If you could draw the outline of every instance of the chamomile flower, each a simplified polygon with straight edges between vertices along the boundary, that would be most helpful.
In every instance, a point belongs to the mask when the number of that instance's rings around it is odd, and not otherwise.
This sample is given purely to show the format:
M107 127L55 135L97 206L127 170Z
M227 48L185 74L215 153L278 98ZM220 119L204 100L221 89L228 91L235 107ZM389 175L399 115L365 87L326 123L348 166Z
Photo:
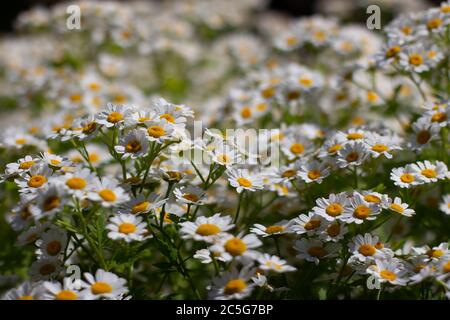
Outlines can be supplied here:
M129 158L134 159L145 156L148 151L148 141L146 135L145 130L141 129L135 129L127 134L121 137L119 141L119 145L116 145L114 148L117 153L122 155L122 159L127 159Z
M399 197L395 197L395 198L392 202L392 199L389 204L387 206L388 209L394 212L398 213L407 217L410 217L415 214L415 210L409 208L408 209L409 205L405 203L402 203L402 201Z
M291 272L296 270L296 268L286 264L286 261L279 258L278 256L266 254L262 254L257 260L259 264L259 269L266 271L273 271L277 273Z
M126 118L131 113L131 109L127 106L123 105L116 105L108 102L106 110L101 112L96 115L96 122L108 128L116 127L123 125Z
M311 235L320 232L323 228L325 224L322 217L311 211L308 215L304 214L299 215L298 217L293 219L290 224L290 230L295 233L299 235L307 233L309 235Z
M423 178L417 174L416 169L415 171L411 165L406 165L408 166L392 169L392 170L390 174L390 179L395 182L393 183L396 185L402 188L408 188L413 187L422 183L423 182Z
M323 179L329 176L330 172L328 164L324 162L322 163L317 162L319 161L311 161L302 165L300 170L299 170L298 174L301 179L307 183L316 182L320 185L322 183Z
M418 73L421 73L429 70L429 66L427 63L426 56L427 56L425 48L420 44L416 44L407 47L399 53L399 65L406 71Z
M319 235L319 239L323 241L329 242L329 241L333 242L337 242L343 239L348 230L347 226L344 223L335 221L328 224Z
M347 206L343 214L342 220L348 223L353 223L360 224L368 220L372 220L376 219L376 217L381 211L381 206L377 203L367 202L362 195L358 193L354 193L352 197L349 200L349 206Z
M344 168L350 166L358 166L362 164L367 157L368 153L368 147L362 142L359 141L355 142L350 142L345 144L343 148L338 151L336 160L337 164L340 168Z
M9 290L3 294L0 298L0 300L39 300L41 296L42 290L39 282L25 281L16 287Z
M301 239L296 241L294 245L294 249L299 252L296 256L298 259L313 262L317 265L323 259L335 257L338 255L337 253L340 248L340 245L335 243L324 243L321 241L316 239L310 240L305 239Z
M62 264L60 260L56 258L52 257L44 257L32 263L30 267L30 273L31 279L35 281L42 280L46 280L50 279L55 278L62 272Z
M70 166L71 166L71 162L66 158L55 154L47 153L49 152L45 152L40 155L40 157L41 161L53 169L59 169L63 167Z
M290 227L290 222L286 220L284 220L272 225L266 226L259 224L254 224L252 228L250 228L250 232L254 233L257 235L264 237L275 236L285 234L291 232Z
M63 186L57 181L53 182L50 182L48 188L39 190L36 195L36 202L29 207L29 211L37 221L44 218L50 219L62 209L67 202L67 193Z
M436 161L434 165L430 161L426 160L422 163L421 161L411 164L411 168L416 175L419 176L423 183L428 183L435 182L442 179L448 179L449 175L448 169L444 162Z
M349 202L348 197L346 193L341 193L337 194L331 194L326 198L320 198L315 201L317 205L312 209L314 213L324 218L328 221L340 220L343 216L343 214L347 206L349 206Z
M209 299L218 300L225 300L242 299L248 297L252 292L254 287L254 283L250 281L251 277L255 274L254 269L243 268L241 271L237 271L234 267L231 272L227 272L217 278L213 280L213 284L210 292L208 295Z
M349 245L349 252L356 258L363 262L369 259L373 259L382 255L380 250L382 247L379 242L379 238L369 233L362 235L358 235L354 237Z
M104 177L101 181L97 179L94 180L91 190L88 194L88 198L93 201L99 202L102 206L107 208L110 207L117 206L129 200L129 196L126 191L122 188L118 186L118 182L114 179Z
M405 267L395 259L376 259L375 264L368 267L367 269L367 273L374 275L380 283L388 283L396 285L404 286L408 281L406 275L407 271Z
M128 202L122 204L118 211L119 213L124 214L144 214L162 207L167 201L167 199L163 199L158 193L152 193L147 196L140 194L136 197L132 197Z
M39 254L50 257L58 257L62 253L63 253L66 247L68 240L67 233L60 229L56 228L52 228L42 234L40 240L38 240L39 246Z
M126 284L126 280L117 276L117 275L111 272L104 271L103 269L98 269L94 275L90 273L84 273L84 277L86 280L82 282L82 286L85 289L80 292L85 298L87 300L95 300L99 299L116 300L122 299L128 291Z
M257 259L260 253L254 249L261 246L262 242L258 239L256 235L252 234L248 234L244 236L242 235L235 236L231 235L225 235L219 239L218 238L219 242L211 246L210 249L211 251L220 253L223 261L232 261L233 259L237 259L242 261L246 261L253 260Z
M369 134L365 140L368 147L368 151L373 158L377 158L382 155L388 159L391 159L393 156L391 152L394 150L400 150L401 147L392 141L391 137L381 136L377 134Z
M15 180L20 189L20 192L28 194L29 193L36 193L38 190L46 188L49 180L53 173L51 169L46 166L43 166L35 166L31 167L30 171L23 175L19 178Z
M193 223L189 221L180 223L181 228L180 231L183 239L192 239L198 241L213 242L225 232L233 228L235 226L231 222L232 219L231 216L222 216L218 213L212 216L208 217L201 216L197 218Z
M89 169L85 168L78 168L73 172L69 172L62 176L58 178L65 188L69 194L73 195L81 200L87 196L87 192L91 190L92 187L95 180L95 176Z
M156 121L152 120L145 122L146 128L146 134L148 141L155 142L162 145L165 141L173 139L174 127L172 124L165 119Z
M108 237L114 240L123 240L126 242L139 241L143 241L147 232L146 225L143 221L142 217L130 214L120 214L111 217L105 228L109 230Z
M420 118L412 124L413 133L410 139L409 145L415 150L420 150L425 147L429 145L430 142L437 139L440 131L440 126L436 123L432 122L426 118Z
M84 296L80 293L75 282L74 282L69 278L64 278L62 283L55 281L47 281L42 284L43 290L41 297L42 300L84 300Z
M31 168L39 163L40 159L38 158L33 158L32 156L28 155L20 159L13 163L8 163L6 166L5 173L3 177L3 178L7 178L16 176L22 173L28 172Z
M251 173L246 169L237 169L231 168L227 170L228 180L232 187L236 188L236 192L240 193L245 190L251 191L255 191L263 188L263 182L261 178L255 174Z
M200 205L204 203L205 199L205 194L204 190L192 185L187 185L189 186L184 186L179 188L175 188L173 192L176 198L177 202L178 202L191 205Z

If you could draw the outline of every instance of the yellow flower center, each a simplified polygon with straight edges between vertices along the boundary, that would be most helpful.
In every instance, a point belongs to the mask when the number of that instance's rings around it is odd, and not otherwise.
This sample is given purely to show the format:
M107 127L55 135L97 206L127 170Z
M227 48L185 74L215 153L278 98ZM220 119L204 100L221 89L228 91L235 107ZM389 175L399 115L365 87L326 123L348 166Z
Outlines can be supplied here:
M440 27L442 24L442 20L439 18L435 18L430 20L427 22L427 28L430 29L434 29Z
M331 203L330 206L329 204L325 210L327 214L333 217L335 217L341 215L343 211L343 208L341 204L337 203Z
M51 165L55 166L59 166L57 165L61 164L61 161L56 159L52 159L49 161Z
M399 212L397 213L402 213L404 212L404 208L400 205L396 203L394 203L390 205L390 208L394 211Z
M416 141L420 144L425 144L430 140L431 136L430 132L426 130L425 130L418 132L416 137Z
M95 82L90 82L88 86L90 90L94 91L98 91L101 87L100 84L99 84Z
M150 136L154 138L159 138L165 135L166 131L160 126L155 125L148 128L147 131Z
M397 55L401 50L400 46L394 46L390 48L386 51L386 58L391 58Z
M241 256L247 249L247 247L245 243L239 238L235 237L226 241L224 247L227 252L234 257L237 256Z
M444 251L440 249L430 249L432 250L428 250L426 254L431 258L439 258L443 256L444 255Z
M397 277L397 276L394 272L384 269L386 270L382 270L380 273L381 278L385 279L389 281L394 281Z
M354 162L358 160L359 156L359 154L357 152L353 151L354 152L350 152L346 157L346 161L349 162Z
M248 188L252 187L252 182L249 180L243 177L241 177L237 179L238 184L243 187Z
M269 87L267 88L263 90L262 89L261 95L266 99L268 99L274 96L276 91L274 87Z
M136 153L142 149L141 143L139 141L135 140L131 141L125 146L125 148L126 152L131 153Z
M56 208L60 205L60 198L57 196L51 196L47 198L46 198L43 204L43 207L44 211L50 211Z
M325 249L322 247L317 246L313 246L307 250L308 254L313 257L319 258L319 259L324 257L327 253Z
M447 117L446 113L441 112L437 112L432 115L431 120L433 122L442 122L446 120L447 118Z
M68 290L63 290L59 292L55 297L56 300L77 300L78 297L76 293L72 291Z
M426 177L429 178L435 178L437 176L437 172L433 169L425 169L421 171L421 174Z
M243 107L240 112L241 117L245 119L247 119L251 117L252 116L252 112L250 108L251 107Z
M420 54L414 53L409 55L409 62L411 65L418 66L423 64L423 58Z
M371 203L380 203L381 201L381 199L377 196L370 194L364 196L364 200Z
M19 138L15 140L16 144L21 145L27 144L25 143L27 142L25 138Z
M340 144L336 144L336 145L329 147L327 151L329 152L327 153L333 154L340 150L341 148L342 150L342 145Z
M126 222L119 225L119 232L125 234L130 234L135 232L136 230L136 225L132 223L128 223Z
M77 190L81 190L85 188L87 184L86 180L85 180L82 178L76 177L72 177L66 181L66 185L71 189Z
M450 261L446 262L443 266L443 272L446 273L450 273Z
M230 158L227 154L221 154L217 156L218 161L222 163L226 163L230 162L231 159Z
M184 195L183 193L183 198L189 201L193 202L197 202L199 200L199 196L195 195L197 194L186 193Z
M90 134L94 132L97 126L98 125L94 122L91 122L87 124L82 127L82 132L86 134Z
M228 281L224 288L224 293L228 295L236 294L241 292L247 288L247 286L246 282L242 279L234 279L229 281Z
M56 267L52 264L46 264L42 266L41 266L39 270L39 273L44 276L50 275L51 274L56 271Z
M388 146L384 144L376 144L374 145L373 145L371 149L376 152L381 153L386 151L389 150Z
M375 254L376 250L376 249L373 245L369 244L363 244L358 248L358 252L363 255L366 256L373 256Z
M315 180L321 177L321 172L318 170L312 170L310 171L309 171L307 175L309 179L314 180Z
M408 35L412 33L413 29L409 26L405 26L400 30L406 35Z
M218 234L221 230L219 227L213 224L205 223L207 224L202 224L197 227L196 232L198 234L202 236L209 236Z
M354 209L354 213L353 214L356 218L361 219L365 219L370 216L371 212L371 209L368 207L364 205L359 205Z
M28 183L27 183L29 187L35 188L39 188L40 187L47 182L47 178L45 176L41 175L34 175L29 179Z
M286 41L287 45L290 46L294 46L298 43L298 39L294 36L291 36L287 38Z
M309 230L307 231L313 230L319 228L321 224L321 220L317 219L310 219L304 226L305 230Z
M293 154L297 155L303 153L305 149L303 144L299 143L295 143L290 146L290 150Z
M377 102L378 98L378 95L373 91L368 91L367 94L367 100L372 103L373 103Z
M21 296L16 299L18 300L34 300L34 297L29 295L23 295L25 296Z
M355 132L353 133L348 133L347 135L347 139L350 140L354 140L363 139L364 137L365 136L361 133L357 133Z
M409 173L405 173L400 176L400 180L404 183L410 183L414 182L415 178L413 177L415 176Z
M175 121L175 117L174 119L173 115L167 113L162 115L161 114L160 119L164 119L168 122L170 123L174 123Z
M34 164L35 166L35 162L33 161L24 161L19 164L19 169L24 170L30 169Z
M147 210L147 209L150 204L148 201L144 201L137 204L132 207L132 213L135 214L141 213Z
M284 231L285 228L283 226L273 225L271 226L266 227L265 231L267 234L271 234L278 233Z
M450 13L450 5L445 5L441 7L440 10L442 13Z
M300 84L304 86L310 87L313 83L313 80L309 78L300 78L299 81Z
M327 229L327 234L332 237L335 237L339 235L340 231L340 225L335 223L336 224L331 224Z
M51 256L55 256L56 255L61 251L62 247L60 242L56 240L49 242L46 247L46 249L47 253Z
M104 189L99 192L100 197L105 201L110 202L114 202L117 198L116 194L111 190L109 189Z
M107 120L108 122L113 123L117 123L122 120L123 120L123 115L121 113L117 112L112 112L108 115Z
M290 169L285 171L284 171L281 176L284 178L289 178L294 177L297 173L297 171L295 170Z
M111 293L113 290L112 286L109 284L105 282L95 282L95 283L91 285L91 291L94 295Z
M95 163L99 161L100 160L100 156L96 153L92 152L93 153L89 153L88 158L90 162Z

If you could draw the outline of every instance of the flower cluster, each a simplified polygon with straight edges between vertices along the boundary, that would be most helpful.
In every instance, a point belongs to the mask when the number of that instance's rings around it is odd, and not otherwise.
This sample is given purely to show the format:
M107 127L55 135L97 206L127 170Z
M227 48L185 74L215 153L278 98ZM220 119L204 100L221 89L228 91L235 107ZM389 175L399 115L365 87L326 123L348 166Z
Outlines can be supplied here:
M286 299L403 298L407 299L450 298L450 251L448 247L450 220L449 149L450 105L449 72L450 4L395 18L381 35L356 24L345 24L325 15L292 19L274 14L260 0L230 1L195 0L158 2L77 1L83 15L81 31L65 29L65 4L26 11L16 22L21 33L0 40L0 102L9 111L1 116L0 173L0 238L4 260L0 265L1 299L203 299ZM73 269L79 270L80 279L72 276ZM373 279L377 291L367 284Z

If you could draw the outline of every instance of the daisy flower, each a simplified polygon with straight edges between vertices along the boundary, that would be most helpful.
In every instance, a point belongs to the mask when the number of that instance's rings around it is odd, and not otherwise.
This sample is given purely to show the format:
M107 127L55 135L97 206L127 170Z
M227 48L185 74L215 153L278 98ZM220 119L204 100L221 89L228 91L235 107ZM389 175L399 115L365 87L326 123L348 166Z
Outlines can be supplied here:
M312 209L314 213L324 218L328 221L340 220L345 210L349 205L349 201L346 192L336 194L331 194L326 198L320 198L316 200L316 206Z
M220 216L220 212L210 217L206 217L202 216L198 217L194 222L187 221L179 224L181 227L180 231L183 239L192 239L197 241L214 242L217 238L221 236L222 232L228 231L234 227L231 216Z
M98 269L94 275L88 273L84 273L84 277L87 281L82 281L82 285L85 289L81 293L86 300L95 300L103 298L110 300L118 300L122 298L128 291L126 284L126 280L117 276L117 275L111 272L104 271L103 269Z
M394 181L394 185L396 185L402 188L408 188L421 184L423 181L423 177L417 174L417 170L414 170L412 166L408 165L404 167L396 168L392 169L390 176L391 180Z
M385 194L382 194L377 192L366 190L361 192L361 193L363 196L364 200L370 203L376 203L383 207L383 208L387 206L390 200L389 196Z
M175 188L173 192L178 202L193 205L202 205L205 199L204 198L204 194L205 194L204 190L197 187L196 186L188 185L187 187L185 186L179 188Z
M261 178L255 174L251 173L246 169L237 169L231 168L227 170L228 180L232 187L236 188L236 192L240 193L244 190L252 191L256 191L258 189L263 189L263 182Z
M401 150L401 147L394 142L393 142L391 137L387 137L378 135L378 134L373 133L368 135L364 142L367 144L369 153L373 158L377 158L382 155L388 159L391 159L393 156L391 152L394 150Z
M18 160L14 163L9 163L6 165L5 174L3 178L8 178L12 176L16 176L22 173L28 172L32 167L39 163L40 159L38 158L33 158L32 156L28 155Z
M67 202L67 193L62 185L57 181L51 181L47 189L43 189L39 190L36 194L36 200L34 204L29 207L29 210L35 219L52 218L56 214L61 211L64 206Z
M69 172L62 176L58 178L62 183L69 194L71 194L80 199L84 198L87 194L87 193L92 187L95 180L95 176L89 169L85 168L78 168L73 172Z
M64 157L46 152L44 152L38 157L40 158L42 162L55 169L70 166L72 165L69 159L68 159Z
M358 141L356 142L350 142L344 145L344 147L337 152L337 156L336 161L337 165L341 168L344 168L348 166L357 166L361 165L366 158L368 154L367 146L362 142Z
M360 224L367 220L372 220L376 219L376 216L381 212L381 208L380 204L367 202L362 195L358 193L354 193L352 197L349 200L349 205L344 211L342 219L344 221L347 223L353 223Z
M295 256L299 259L308 261L313 262L317 265L322 259L336 257L340 249L340 245L335 243L323 243L322 241L315 239L310 240L304 239L299 239L294 244L294 249L300 253Z
M156 121L151 120L145 122L146 128L146 135L148 140L153 142L153 141L159 144L163 144L167 140L173 139L174 128L172 124L163 119L164 120Z
M323 241L329 242L329 241L333 242L337 242L343 239L345 234L349 231L346 225L342 223L336 221L328 224L319 235L319 239Z
M105 177L100 181L99 179L95 179L91 189L89 193L88 192L88 197L90 200L100 202L101 205L106 208L119 205L124 202L129 201L129 196L124 189L118 186L118 182L116 180L109 178Z
M326 178L330 173L329 167L327 163L320 163L317 161L311 161L304 164L302 165L300 171L299 169L298 176L304 181L307 183L316 182L320 185L325 177Z
M136 197L131 198L128 202L122 204L118 211L119 213L124 214L142 214L150 212L162 207L167 201L167 199L161 199L160 195L156 193L152 193L147 196L140 194Z
M50 257L58 257L62 253L63 253L66 247L68 239L66 232L60 229L56 228L52 228L42 234L40 240L38 240L39 246L39 254Z
M450 215L450 194L447 194L443 196L442 201L439 205L439 209L443 212L448 215Z
M38 190L47 187L48 181L52 175L52 170L46 166L33 166L27 174L22 176L22 177L15 180L20 189L19 192L26 193L34 193Z
M252 292L255 285L250 280L255 273L255 269L244 268L240 271L238 271L234 268L229 272L225 273L219 277L213 280L213 284L211 290L208 295L208 299L219 300L225 300L242 299L248 297Z
M430 161L426 160L423 162L419 161L411 165L411 169L421 178L422 182L427 183L435 182L441 179L445 179L449 177L448 167L442 161L436 161L434 165Z
M148 151L148 139L147 141L145 130L141 129L134 129L126 135L121 137L119 141L119 145L116 145L114 148L117 153L122 155L122 159L127 159L129 158L134 159L145 156Z
M290 222L286 220L284 220L272 225L266 226L259 224L254 224L252 228L250 228L250 232L255 233L255 234L263 237L267 237L271 236L280 235L290 232Z
M406 71L418 73L421 73L429 70L429 66L427 63L426 57L427 55L424 47L420 44L415 44L404 48L399 54L399 65Z
M233 236L234 235L225 235L220 238L218 243L211 246L210 249L211 251L220 253L224 261L230 261L234 259L244 260L244 261L257 259L260 253L254 249L261 246L262 242L253 234Z
M369 259L375 258L381 254L380 249L382 248L378 237L374 236L369 233L362 235L358 235L353 238L349 244L349 252L357 259L363 262Z
M432 141L438 139L440 130L440 126L436 123L432 122L426 118L420 118L415 122L411 125L413 133L410 139L409 145L415 150L420 150L426 146Z
M111 128L115 126L119 126L123 124L126 118L132 110L128 106L122 105L117 105L110 103L107 104L107 109L97 114L95 118L98 123L108 128Z
M47 280L52 278L56 278L62 271L62 263L59 259L52 257L42 257L42 258L32 263L30 267L30 273L31 279L35 281L42 280Z
M109 230L108 237L114 240L123 240L126 242L138 241L142 241L146 238L145 236L147 233L146 224L143 220L142 217L130 214L119 214L111 217L105 228Z
M410 217L414 215L415 213L416 212L412 209L408 208L409 206L408 204L404 203L402 203L402 201L399 197L395 197L395 198L392 202L392 200L388 203L387 208L392 211L398 213L407 217Z
M310 235L321 231L325 225L322 217L313 212L307 214L302 214L292 220L289 229L293 232L299 235L306 233Z
M374 275L380 283L388 283L396 285L404 286L409 281L406 277L407 270L399 263L398 259L392 258L394 259L382 259L384 260L376 259L375 261L375 265L372 265L367 268L367 273Z
M41 300L84 300L84 296L76 289L78 289L75 283L69 278L65 278L62 283L55 281L47 281L42 284L43 289L44 289L41 295Z
M70 130L70 136L77 138L80 140L85 140L93 138L96 136L102 126L101 124L97 122L96 117L91 115L84 118L75 119Z
M259 269L266 271L273 271L277 273L282 273L287 272L296 271L296 268L286 264L286 261L279 258L278 256L266 254L262 254L257 260L259 264Z
M41 288L39 283L34 282L26 281L4 293L1 297L0 300L39 300L41 293Z

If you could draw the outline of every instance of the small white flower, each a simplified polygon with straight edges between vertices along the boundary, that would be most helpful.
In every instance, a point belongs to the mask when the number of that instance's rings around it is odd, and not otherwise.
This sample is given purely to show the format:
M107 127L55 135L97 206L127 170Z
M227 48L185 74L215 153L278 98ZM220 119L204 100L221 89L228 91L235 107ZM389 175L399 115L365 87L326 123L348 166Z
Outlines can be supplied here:
M420 184L423 183L423 178L417 174L416 170L413 169L411 165L408 165L404 167L396 168L392 169L390 176L391 180L394 181L394 184L402 188L409 188Z
M358 141L354 142L349 142L344 145L343 148L338 151L336 160L337 164L340 168L344 168L348 166L358 166L362 164L367 157L368 153L367 146L363 142Z
M179 202L192 205L202 205L205 199L204 198L205 191L195 186L189 185L187 187L185 186L179 188L175 188L173 192L178 202Z
M99 202L104 207L110 207L119 205L129 200L129 196L124 189L118 186L118 182L116 180L106 177L101 180L96 179L93 184L91 190L88 194L88 197L90 200Z
M446 165L440 161L436 161L434 165L430 161L426 160L423 162L419 161L413 164L411 164L411 168L416 175L419 176L424 183L429 183L438 181L440 179L446 179L449 175L448 169Z
M335 243L323 243L322 241L314 239L313 240L301 239L296 241L294 245L294 249L300 253L295 256L299 259L308 261L313 262L317 265L322 259L336 257L338 252L340 249L340 245Z
M388 209L395 212L405 216L408 217L410 217L415 214L415 211L412 209L408 208L409 205L405 203L402 203L402 201L399 197L395 197L395 198L392 202L392 199L387 206Z
M98 269L95 274L95 276L89 273L83 273L86 280L82 282L82 285L85 289L81 293L85 298L87 300L94 300L103 298L111 300L117 300L123 298L124 294L128 292L126 285L126 280L117 276L116 274L102 270L103 269Z
M263 270L267 270L274 271L278 273L289 272L294 271L297 269L296 268L286 264L286 261L281 259L277 256L273 255L272 256L268 254L262 254L257 260L257 261L260 265L259 264L259 269Z
M181 228L180 231L183 239L193 239L197 241L213 242L225 232L233 228L234 224L231 223L232 219L231 216L220 216L220 212L210 217L199 216L193 223L189 221L180 223Z
M331 194L326 198L320 198L316 200L316 206L312 209L316 214L324 218L328 221L341 220L343 216L345 209L349 206L349 202L346 192L336 194Z
M138 241L143 241L147 232L146 225L143 221L142 217L129 214L121 214L113 216L109 219L109 224L106 225L106 229L111 230L108 233L108 237L114 240L123 240L127 242Z
M122 159L127 159L129 158L134 159L145 156L148 151L148 142L145 131L142 129L134 129L126 135L121 137L119 141L119 145L115 146L114 148L117 153L122 154Z
M323 179L329 176L330 172L329 167L327 163L320 163L317 161L311 161L304 164L302 165L300 170L299 171L298 175L307 183L316 182L320 184L322 183Z
M367 220L372 220L376 219L376 217L381 211L381 206L377 203L367 202L362 195L358 193L354 193L352 198L349 199L349 206L345 210L342 219L344 221L347 223L353 223L360 224Z
M235 188L238 193L240 193L244 190L252 191L256 191L258 189L263 189L263 182L261 178L255 174L250 173L247 169L229 169L227 172L229 183Z
M242 299L248 297L252 292L255 285L254 283L250 282L251 277L255 274L254 269L243 268L239 273L234 267L230 272L226 272L221 276L213 280L213 285L209 294L209 299L219 300L223 300Z
M442 201L439 206L439 209L443 212L448 215L450 215L450 194L447 194L443 196Z

